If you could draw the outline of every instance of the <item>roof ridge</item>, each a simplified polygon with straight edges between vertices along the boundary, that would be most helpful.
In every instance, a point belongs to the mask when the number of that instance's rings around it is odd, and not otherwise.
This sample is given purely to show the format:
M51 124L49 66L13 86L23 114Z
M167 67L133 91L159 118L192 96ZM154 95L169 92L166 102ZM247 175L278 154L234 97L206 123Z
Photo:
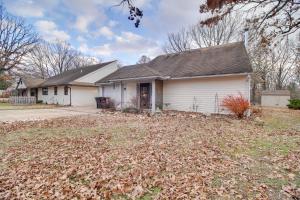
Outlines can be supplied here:
M179 55L181 54L194 52L198 51L207 50L219 48L230 46L236 45L240 43L244 44L243 43L242 41L239 41L237 42L228 43L224 44L211 46L207 47L203 47L192 49L187 50L179 52L172 53L168 53L160 55L159 55L155 58L162 56L168 56ZM153 61L155 59L154 57Z

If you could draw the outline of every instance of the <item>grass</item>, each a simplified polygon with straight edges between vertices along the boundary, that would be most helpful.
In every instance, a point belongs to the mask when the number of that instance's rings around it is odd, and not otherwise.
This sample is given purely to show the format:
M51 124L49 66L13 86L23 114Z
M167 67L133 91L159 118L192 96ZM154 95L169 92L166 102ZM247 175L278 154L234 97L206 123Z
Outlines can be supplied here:
M265 127L269 130L288 130L293 129L299 131L300 131L300 118L299 111L295 110L281 109L275 109L265 108L263 114L262 119L265 123Z

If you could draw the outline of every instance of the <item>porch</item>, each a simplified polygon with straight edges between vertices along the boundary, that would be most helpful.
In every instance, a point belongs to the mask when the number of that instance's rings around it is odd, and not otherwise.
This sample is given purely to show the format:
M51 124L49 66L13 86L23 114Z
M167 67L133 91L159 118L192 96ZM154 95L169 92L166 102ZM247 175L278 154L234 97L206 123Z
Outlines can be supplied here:
M155 112L159 109L161 110L163 105L163 81L156 79L145 79L143 80L124 80L117 82L115 82L101 86L100 96L104 97L108 97L114 102L116 109L124 109L129 107L133 107L139 109L139 110Z

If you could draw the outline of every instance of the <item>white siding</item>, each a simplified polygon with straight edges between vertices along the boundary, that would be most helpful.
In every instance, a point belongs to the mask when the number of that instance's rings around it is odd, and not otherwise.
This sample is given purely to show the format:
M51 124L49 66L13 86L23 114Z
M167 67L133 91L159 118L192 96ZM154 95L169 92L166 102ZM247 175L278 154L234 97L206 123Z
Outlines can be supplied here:
M287 107L287 106L289 102L290 96L283 96L267 95L262 95L261 104L263 106L280 107Z
M119 82L118 84L116 83L115 85L111 84L112 85L107 85L103 86L103 90L100 91L100 96L106 97L110 97L114 102L115 106L118 108L120 108L121 104L121 85Z
M221 104L223 98L228 95L237 95L240 93L246 98L250 99L250 92L249 81L247 76L237 76L233 77L222 77L200 78L181 80L168 80L163 82L163 108L167 110L191 111L195 111L204 113L208 113L225 112L220 104Z
M104 85L99 87L98 91L98 95L101 96L105 97L109 97L115 102L115 106L118 108L121 108L121 104L122 104L124 108L132 105L132 100L137 97L137 82L135 81L127 81L129 82L125 82L116 84L115 85L114 87L113 84L109 85ZM123 89L123 95L122 94L122 87ZM123 96L123 101L121 98L121 97Z
M132 100L135 98L137 98L137 82L135 81L129 81L131 82L126 82L123 84L124 92L124 102L123 100L124 107L127 107L132 105Z
M118 69L117 63L115 62L112 63L95 71L84 76L80 78L75 80L74 82L81 82L90 83L94 83L99 80L105 77L114 72Z
M97 91L97 87L89 87L71 86L72 90L71 94L72 100L72 106L92 106L96 107L96 103L95 98L96 97L98 93Z
M66 105L70 105L70 88L68 94L69 95L64 95L64 86L58 86L57 89L57 95L54 95L54 87L48 87L48 95L42 95L42 88L38 88L38 100L42 100L44 102L42 103L53 104Z

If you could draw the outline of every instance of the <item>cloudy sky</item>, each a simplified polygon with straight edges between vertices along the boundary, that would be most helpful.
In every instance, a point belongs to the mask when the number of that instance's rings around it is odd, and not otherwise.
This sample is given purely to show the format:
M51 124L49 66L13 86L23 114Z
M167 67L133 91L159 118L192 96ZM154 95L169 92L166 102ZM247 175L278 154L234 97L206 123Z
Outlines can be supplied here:
M7 9L11 14L23 17L29 22L46 41L65 40L77 49L88 55L97 57L104 61L115 59L120 60L122 64L135 64L141 55L146 55L152 57L162 53L162 47L166 39L167 33L177 30L184 26L196 23L200 17L198 10L201 0L135 0L135 4L144 11L144 15L140 28L135 28L133 22L128 20L128 10L125 8L112 6L120 2L120 0L13 0L3 0Z

